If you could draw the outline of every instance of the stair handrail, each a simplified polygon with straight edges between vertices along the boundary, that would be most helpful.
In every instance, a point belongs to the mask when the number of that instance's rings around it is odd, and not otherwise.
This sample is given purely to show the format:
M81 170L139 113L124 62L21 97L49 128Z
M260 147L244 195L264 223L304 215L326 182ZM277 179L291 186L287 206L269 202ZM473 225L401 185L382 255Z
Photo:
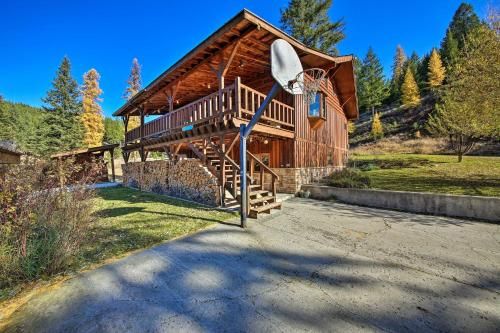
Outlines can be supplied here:
M255 161L261 168L261 176L260 183L261 189L264 189L264 171L266 171L271 174L272 180L271 178L272 192L273 194L276 198L277 190L277 186L276 181L280 180L279 179L279 175L274 172L271 168L264 164L264 162L259 159L254 155L248 151L247 150L247 154L250 159L251 160ZM252 174L249 176L253 176Z
M239 173L241 171L240 166L232 159L221 151L220 147L219 147L209 140L208 143L219 155L222 159L223 158L232 165L232 167L236 169ZM247 179L252 183L253 183L253 179L247 172Z

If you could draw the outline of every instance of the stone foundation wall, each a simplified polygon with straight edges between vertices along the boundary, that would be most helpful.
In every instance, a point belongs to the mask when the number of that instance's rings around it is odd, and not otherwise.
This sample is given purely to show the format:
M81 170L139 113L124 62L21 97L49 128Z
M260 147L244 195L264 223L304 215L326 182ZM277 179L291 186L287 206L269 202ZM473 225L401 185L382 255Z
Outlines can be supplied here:
M328 167L319 167L297 168L273 168L272 170L279 175L280 179L279 179L277 188L278 192L287 193L296 193L300 191L302 185L314 183L338 170L340 170L344 167L334 166L330 166ZM271 184L271 176L267 174L264 181L266 188L270 188Z
M133 187L141 190L174 196L198 202L207 205L216 206L220 204L220 188L217 178L212 175L202 164L198 159L184 159L176 161L164 160L129 163L122 165L123 175L123 185Z

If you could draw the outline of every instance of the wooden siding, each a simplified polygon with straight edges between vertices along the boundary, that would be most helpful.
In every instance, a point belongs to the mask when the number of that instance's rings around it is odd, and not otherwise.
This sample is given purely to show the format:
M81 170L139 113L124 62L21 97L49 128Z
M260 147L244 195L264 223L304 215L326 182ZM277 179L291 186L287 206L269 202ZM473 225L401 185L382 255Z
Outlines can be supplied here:
M327 111L325 123L313 131L308 116L308 104L304 101L304 97L300 95L295 96L295 107L296 117L295 130L294 157L295 167L318 167L330 165L339 166L343 165L346 160L348 146L347 129L347 120L340 104L339 98L334 92L332 83L329 79L327 83L322 85L321 90L326 95Z

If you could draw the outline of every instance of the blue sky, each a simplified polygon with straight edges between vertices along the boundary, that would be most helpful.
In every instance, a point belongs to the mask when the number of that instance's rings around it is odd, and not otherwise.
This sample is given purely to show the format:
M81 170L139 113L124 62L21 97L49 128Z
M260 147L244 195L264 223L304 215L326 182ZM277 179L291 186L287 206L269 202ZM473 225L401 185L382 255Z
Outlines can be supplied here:
M204 1L105 1L84 0L61 1L14 1L2 0L0 8L0 93L5 99L35 105L41 105L41 99L50 87L55 72L63 56L67 55L71 59L73 76L81 83L83 72L95 67L101 75L101 86L104 92L102 105L105 115L111 115L123 102L122 97L130 67L132 58L137 57L143 68L143 85L147 84L244 7L279 27L280 9L287 4L288 0ZM344 18L347 38L338 45L342 54L364 55L371 44L380 58L388 76L396 44L401 44L408 54L415 50L420 56L439 44L449 22L460 1L454 0L385 1L334 0L330 13L332 19ZM472 0L472 4L479 15L483 18L490 0Z

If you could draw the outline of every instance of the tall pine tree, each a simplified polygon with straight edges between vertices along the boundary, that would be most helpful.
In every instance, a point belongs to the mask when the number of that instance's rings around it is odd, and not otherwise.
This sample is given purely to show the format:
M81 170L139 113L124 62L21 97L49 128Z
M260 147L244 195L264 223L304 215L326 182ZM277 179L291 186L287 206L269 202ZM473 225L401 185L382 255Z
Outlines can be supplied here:
M444 80L445 76L445 69L442 63L441 58L438 52L434 49L431 54L428 65L428 84L430 89L435 89L441 86Z
M131 73L130 71L129 77L127 81L127 87L124 94L124 99L129 100L141 90L141 67L139 63L137 58L134 58L132 62ZM128 130L133 129L140 126L140 121L139 117L131 116L128 125Z
M406 55L402 47L399 44L396 49L396 53L394 57L392 68L392 75L390 87L390 101L399 101L401 94L401 90L400 92L403 77L404 73L404 68L406 60Z
M56 73L56 76L52 83L53 87L47 92L47 96L41 100L45 103L44 109L46 113L37 132L37 143L36 152L42 155L48 155L57 151L63 151L81 147L83 138L83 128L80 119L82 109L77 82L71 77L71 66L68 58L64 57L62 62Z
M387 97L388 91L383 72L383 68L379 59L372 48L370 47L360 66L357 79L358 87L358 96L360 108L366 110L381 105L383 100Z
M102 91L99 85L100 75L94 68L85 73L83 78L82 93L83 113L81 117L85 131L84 138L84 144L89 147L101 146L104 135L104 123L101 106L99 104Z
M451 68L456 63L459 52L463 49L465 40L467 35L481 24L479 17L475 13L473 8L470 4L463 2L456 11L447 30L447 33L441 44L441 53L444 63L447 68Z
M445 64L447 68L452 68L457 62L459 54L459 48L458 43L450 29L448 29L446 35L441 44L441 49L440 51L442 59Z
M328 15L328 11L332 4L332 0L290 0L288 4L287 8L281 10L281 23L284 30L306 45L331 55L337 55L338 51L336 46L345 36L343 31L345 23L341 20L337 21L331 21Z

